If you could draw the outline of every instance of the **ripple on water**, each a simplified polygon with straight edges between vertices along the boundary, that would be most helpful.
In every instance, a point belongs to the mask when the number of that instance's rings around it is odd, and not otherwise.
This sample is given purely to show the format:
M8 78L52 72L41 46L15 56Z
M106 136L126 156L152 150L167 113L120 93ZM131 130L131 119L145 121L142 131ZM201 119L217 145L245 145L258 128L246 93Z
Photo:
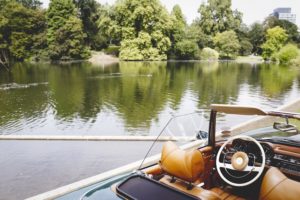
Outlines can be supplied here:
M1 84L0 86L0 90L5 90L18 89L22 89L26 88L33 87L41 85L48 85L48 82L41 82L39 83L33 83L23 84L13 83Z

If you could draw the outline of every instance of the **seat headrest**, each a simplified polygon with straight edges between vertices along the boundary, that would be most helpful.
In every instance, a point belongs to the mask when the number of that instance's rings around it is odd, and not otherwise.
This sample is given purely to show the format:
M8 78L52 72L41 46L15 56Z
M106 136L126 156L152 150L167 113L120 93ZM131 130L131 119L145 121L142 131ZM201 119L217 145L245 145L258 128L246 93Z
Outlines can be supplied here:
M185 151L180 149L175 143L167 141L163 146L160 163L161 167L166 173L170 175L181 179L189 182L193 182L197 180L203 172L204 170L204 161L201 152L198 150L191 150Z

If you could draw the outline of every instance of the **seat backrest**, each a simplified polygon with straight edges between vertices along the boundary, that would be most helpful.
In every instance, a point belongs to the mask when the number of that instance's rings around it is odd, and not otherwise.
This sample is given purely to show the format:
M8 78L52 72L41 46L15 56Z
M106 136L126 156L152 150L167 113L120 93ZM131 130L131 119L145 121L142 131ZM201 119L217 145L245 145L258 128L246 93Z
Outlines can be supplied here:
M202 155L202 153L198 150L181 150L175 143L167 141L163 146L160 163L161 167L166 173L170 175L181 179L189 182L193 182L197 180L204 171L204 161Z
M278 169L275 167L273 167L268 170L263 179L260 191L259 199L262 200L279 200L300 199L300 182L295 181L288 178Z

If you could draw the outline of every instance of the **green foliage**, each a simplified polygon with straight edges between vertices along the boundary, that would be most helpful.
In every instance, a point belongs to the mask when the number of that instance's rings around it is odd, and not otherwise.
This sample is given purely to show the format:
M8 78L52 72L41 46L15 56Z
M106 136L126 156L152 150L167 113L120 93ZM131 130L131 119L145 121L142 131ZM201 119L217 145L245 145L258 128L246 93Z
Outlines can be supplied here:
M35 9L39 8L42 4L42 2L38 0L17 0L15 1L23 5L24 7L28 8Z
M159 50L159 48L153 48L152 45L152 37L148 33L144 32L140 32L138 37L133 39L126 39L121 42L120 55L120 59L123 60L166 60L167 58L166 54L161 54ZM168 42L167 46L171 45L169 40L165 41ZM157 46L165 47L164 43L163 45L159 45ZM166 49L161 49L164 50Z
M198 47L202 49L203 48L209 46L213 46L212 36L205 34L202 30L200 26L196 23L192 23L189 27L186 28L185 37L187 39L194 41L198 44Z
M255 23L249 28L242 22L242 14L236 10L231 9L231 0L208 0L199 7L200 18L195 20L191 25L187 25L185 17L179 5L175 5L170 14L161 4L159 0L118 0L112 5L102 5L95 0L51 0L47 11L41 9L41 0L0 0L0 63L9 58L20 61L30 58L49 58L53 60L70 59L86 59L90 54L87 47L97 50L103 49L110 54L119 55L122 60L166 60L167 56L179 59L196 59L199 55L200 49L207 47L211 49L202 51L202 57L209 57L212 49L216 49L222 58L234 58L238 55L263 54L263 59L279 59L277 53L287 41L300 45L300 37L297 31L297 26L290 22L272 17L267 17L263 24Z
M83 32L87 34L87 37L85 37L85 43L93 49L99 49L101 48L103 44L102 37L98 35L98 29L97 20L99 19L98 10L100 8L100 4L95 1L97 0L73 0L75 5L78 9L80 13L80 18L83 24Z
M218 33L218 32L222 32L230 30L236 30L239 28L242 21L242 14L236 10L233 11L231 8L231 0L208 0L206 4L202 4L199 9L198 12L201 14L199 24L205 34L212 35L214 35Z
M112 45L109 46L104 50L106 54L115 55L113 56L118 56L120 52L120 46Z
M300 55L298 55L298 57L294 59L293 59L290 61L291 65L297 66L300 67Z
M219 53L215 50L208 47L206 47L202 49L200 56L201 60L218 60L219 56Z
M177 23L184 27L186 25L186 21L185 16L184 16L180 7L177 3L173 8L171 12L171 15L175 18Z
M299 34L297 25L296 25L293 23L286 20L280 20L273 16L269 16L271 17L267 17L264 22L264 27L265 25L266 29L274 28L274 27L278 26L284 29L286 32L288 36L288 37L287 41L290 42L296 42L294 43L300 42L300 34Z
M71 0L51 0L47 13L48 29L47 33L48 47L49 55L52 60L69 59L83 59L88 57L89 53L88 49L84 45L84 39L86 36L83 32L81 20L76 16L76 11L75 6Z
M188 40L185 39L185 40L180 41L176 43L174 49L175 47L175 52L176 56L180 59L194 59L199 50L198 46L194 41Z
M235 58L238 54L240 47L240 45L237 36L235 32L231 30L232 31L226 31L221 33L217 33L215 37L213 39L214 44L216 48L219 52L221 57L224 58L231 58L229 59Z
M281 48L279 52L275 54L276 59L277 58L279 62L285 64L283 63L288 63L292 61L290 60L296 59L299 55L299 50L296 45L292 44L289 44L285 45L285 46Z
M46 23L43 11L38 9L35 10L26 8L22 5L14 1L5 1L1 0L0 21L0 60L8 60L10 55L10 59L17 60L21 61L31 56L34 52L33 48L37 38L36 36L44 32Z
M171 14L172 20L172 28L170 36L170 39L172 43L172 46L174 46L176 42L178 42L184 38L185 29L187 25L186 22L185 18L179 5L175 5L172 10Z
M29 52L30 46L32 43L31 36L23 32L12 32L12 33L10 36L11 45L9 46L9 50L14 57L18 60L21 60L30 56Z
M281 47L283 46L287 39L288 35L287 35L285 30L278 26L275 27L267 30L266 39L267 39L265 43L262 45L263 53L262 55L264 59L270 59L274 53L275 53L280 50Z
M261 45L263 44L265 36L265 31L263 25L259 23L255 23L251 25L249 33L248 33L250 41L253 46L253 53L257 54L261 54L262 52Z
M99 8L98 11L99 18L96 23L97 23L98 29L98 37L105 38L109 44L113 43L114 44L119 45L121 40L120 29L120 28L118 25L116 19L115 21L116 15L116 11L115 13L114 7L108 5L104 5ZM108 45L107 43L106 46Z
M104 17L99 20L99 29L104 33L102 34L116 41L121 41L120 58L124 60L163 60L167 58L166 54L170 47L171 43L168 36L171 32L172 22L171 18L166 9L162 6L158 0L120 0L115 3L112 9L108 10L113 12L104 11Z
M248 39L244 39L240 41L240 45L241 47L239 53L241 55L246 56L251 54L252 52L253 46L249 40Z

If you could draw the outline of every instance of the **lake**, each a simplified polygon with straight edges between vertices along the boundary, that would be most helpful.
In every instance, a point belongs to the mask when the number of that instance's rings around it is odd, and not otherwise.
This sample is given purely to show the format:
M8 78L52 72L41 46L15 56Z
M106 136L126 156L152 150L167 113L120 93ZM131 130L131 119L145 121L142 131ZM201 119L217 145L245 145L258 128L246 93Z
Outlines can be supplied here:
M0 134L69 135L155 135L172 115L182 114L209 108L210 103L248 104L258 106L265 109L275 108L299 96L300 71L296 68L282 67L263 64L258 65L240 64L229 62L218 63L192 62L126 62L107 66L95 66L85 63L59 65L41 64L16 64L10 72L0 71Z
M59 64L27 64L21 63L15 64L9 72L3 69L0 70L0 134L7 135L157 135L163 126L171 116L198 111L208 111L210 103L244 104L257 106L267 110L275 108L300 97L300 68L267 64L240 64L233 62L121 62L116 64L104 65L94 65L87 63ZM65 141L9 141L1 140L0 145L0 162L1 166L0 199L22 199L105 171L142 158L150 144L149 142L127 142Z

